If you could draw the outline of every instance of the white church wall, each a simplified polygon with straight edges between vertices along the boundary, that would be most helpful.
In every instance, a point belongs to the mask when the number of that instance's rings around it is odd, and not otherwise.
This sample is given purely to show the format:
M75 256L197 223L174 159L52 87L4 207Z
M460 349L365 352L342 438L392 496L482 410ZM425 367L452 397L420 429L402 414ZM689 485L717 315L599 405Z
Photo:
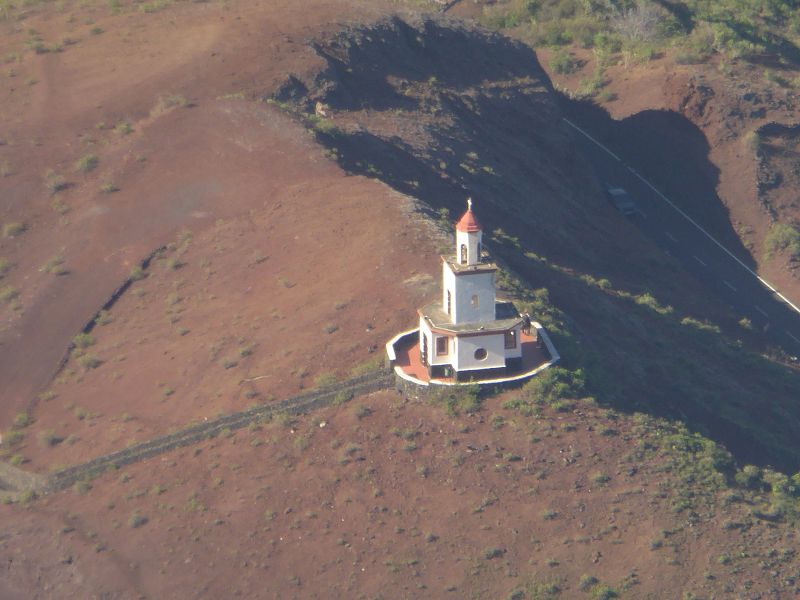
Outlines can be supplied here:
M427 321L421 317L420 320L420 347L422 347L423 341L423 336L427 336L428 362L431 365L446 365L451 363L453 348L453 339L448 340L448 354L437 355L436 350L436 340L441 337L447 337L435 333L431 330Z
M453 317L452 305L455 301L455 290L456 286L455 283L456 277L447 262L443 260L443 285L442 308L443 312L447 312L447 301L448 291L451 295L451 321Z
M436 346L438 338L446 337L434 333L432 341L433 343L433 350L430 357L430 365L442 365L451 364L452 338L447 341L447 354L438 355L436 351Z
M458 371L505 367L504 333L499 334L489 334L480 336L458 337L456 343L456 348L453 366ZM475 353L480 349L486 350L486 358L482 359L475 358Z
M484 272L465 275L453 276L455 280L453 295L454 323L469 323L481 321L493 321L495 317L495 295L494 272ZM473 296L477 296L477 306L474 305Z

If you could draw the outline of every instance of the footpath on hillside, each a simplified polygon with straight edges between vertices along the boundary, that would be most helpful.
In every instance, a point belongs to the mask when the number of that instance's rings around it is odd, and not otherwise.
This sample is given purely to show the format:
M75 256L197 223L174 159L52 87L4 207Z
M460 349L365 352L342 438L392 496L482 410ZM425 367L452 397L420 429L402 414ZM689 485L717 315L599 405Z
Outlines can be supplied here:
M236 430L281 413L295 415L339 402L346 402L355 396L390 388L394 385L394 374L381 369L275 403L262 405L190 426L173 433L136 444L122 450L70 467L57 471L48 477L27 472L0 461L0 490L13 500L24 494L34 492L50 493L65 489L79 481L90 479L110 470L141 461L177 448L193 444L218 434L225 430Z

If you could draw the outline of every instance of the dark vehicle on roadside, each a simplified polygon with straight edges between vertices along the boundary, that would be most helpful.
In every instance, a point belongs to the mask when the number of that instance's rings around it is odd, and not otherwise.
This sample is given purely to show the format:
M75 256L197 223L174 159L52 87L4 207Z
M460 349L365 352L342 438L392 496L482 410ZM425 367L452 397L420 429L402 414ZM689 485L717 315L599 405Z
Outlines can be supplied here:
M613 205L619 212L625 216L636 216L639 212L636 204L627 191L621 188L608 187L606 191L607 196Z

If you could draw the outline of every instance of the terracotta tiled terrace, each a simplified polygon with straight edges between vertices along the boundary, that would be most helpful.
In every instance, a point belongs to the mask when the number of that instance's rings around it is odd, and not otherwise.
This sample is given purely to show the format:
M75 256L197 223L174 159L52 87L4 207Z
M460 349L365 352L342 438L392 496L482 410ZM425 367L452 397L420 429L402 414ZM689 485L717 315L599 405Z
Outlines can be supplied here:
M426 367L420 362L419 341L418 336L414 336L411 341L404 344L396 344L395 349L397 356L395 366L401 369L403 373L426 383L431 381L428 375ZM510 378L530 372L551 360L546 349L540 348L534 336L530 334L523 333L521 337L523 364L519 371L503 373L491 377L491 379ZM454 378L434 378L432 382L454 383Z

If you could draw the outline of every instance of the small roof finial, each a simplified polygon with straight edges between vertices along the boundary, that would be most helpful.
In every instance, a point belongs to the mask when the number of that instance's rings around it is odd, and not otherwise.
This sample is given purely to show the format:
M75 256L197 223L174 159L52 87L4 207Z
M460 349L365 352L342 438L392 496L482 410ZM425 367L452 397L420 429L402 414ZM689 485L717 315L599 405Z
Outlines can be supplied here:
M471 197L468 197L467 202L468 211L471 211L472 209L473 202Z

